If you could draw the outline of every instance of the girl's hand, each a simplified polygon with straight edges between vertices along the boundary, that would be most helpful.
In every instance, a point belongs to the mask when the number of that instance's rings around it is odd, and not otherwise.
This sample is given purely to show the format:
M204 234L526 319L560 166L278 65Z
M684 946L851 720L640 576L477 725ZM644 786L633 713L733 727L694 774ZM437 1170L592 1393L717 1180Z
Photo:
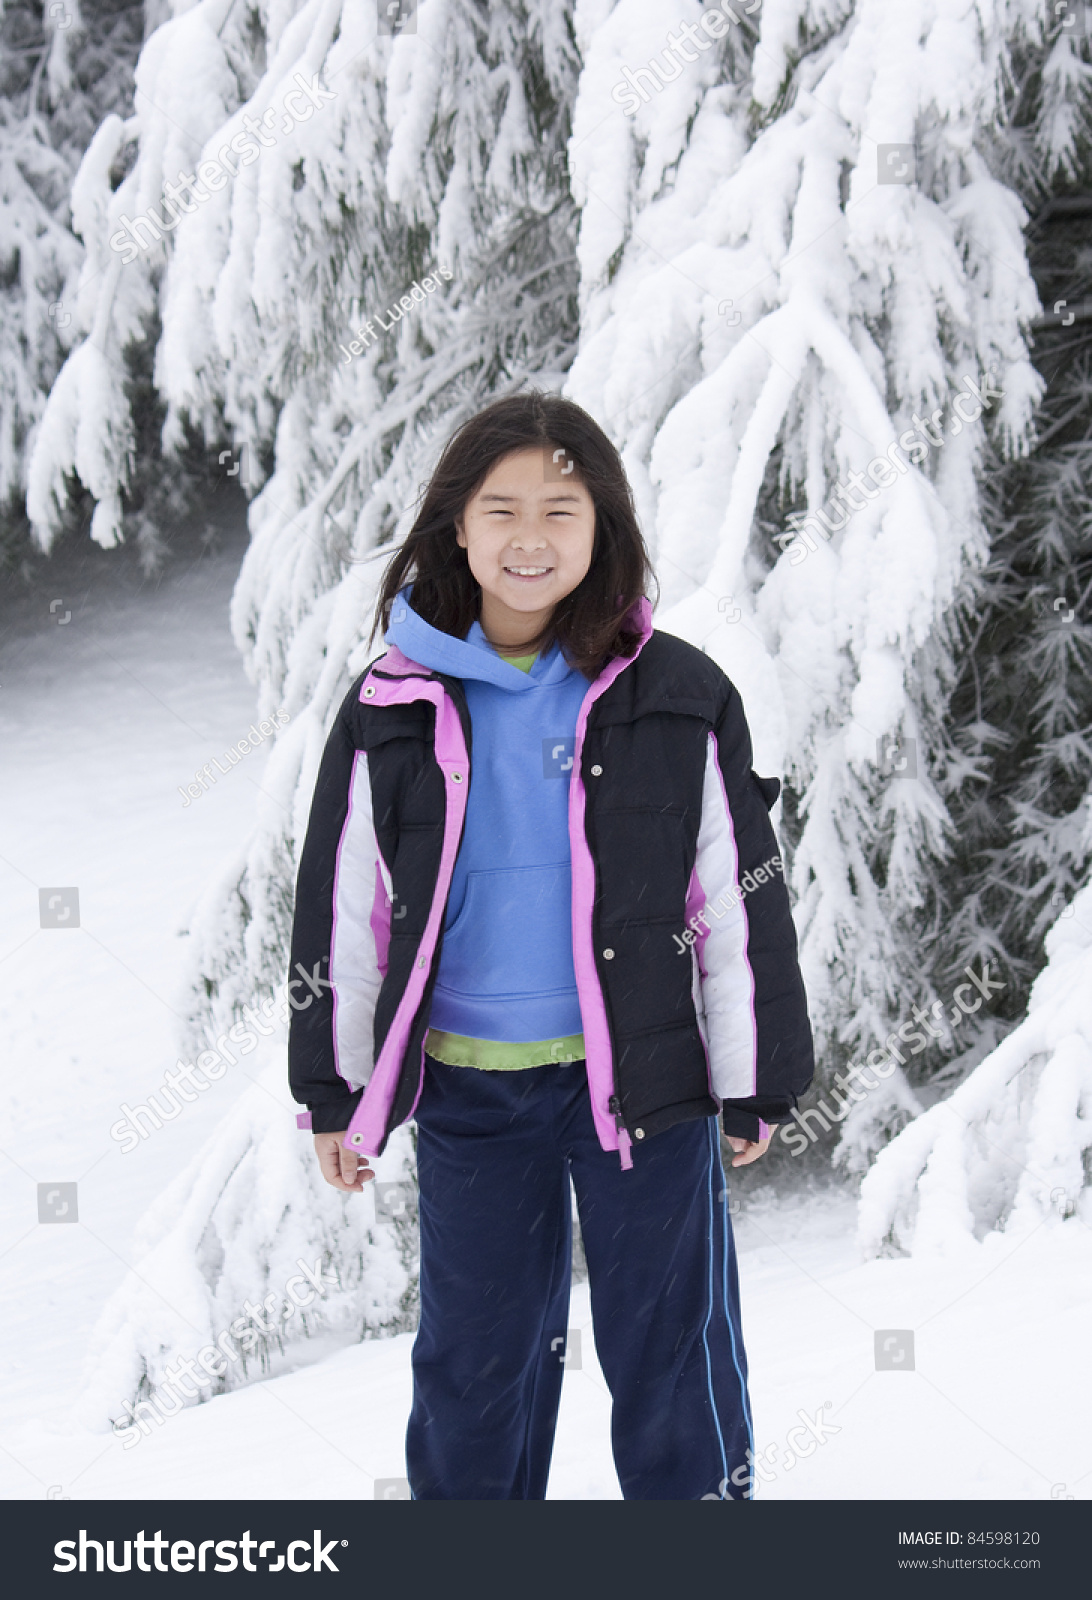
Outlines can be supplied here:
M749 1164L760 1158L767 1150L777 1125L771 1125L770 1134L766 1139L759 1141L752 1141L736 1136L728 1136L728 1142L735 1154L731 1164L733 1168Z
M323 1176L330 1185L344 1192L362 1192L365 1182L374 1178L375 1174L368 1166L367 1159L341 1145L347 1130L314 1134L315 1149Z

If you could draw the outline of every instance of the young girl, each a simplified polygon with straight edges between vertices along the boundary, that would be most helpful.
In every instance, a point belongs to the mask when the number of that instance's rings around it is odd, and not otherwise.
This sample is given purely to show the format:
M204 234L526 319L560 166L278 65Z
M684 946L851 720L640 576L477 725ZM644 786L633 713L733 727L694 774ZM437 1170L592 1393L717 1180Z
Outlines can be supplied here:
M651 626L651 570L619 454L592 419L571 402L531 393L498 401L463 425L446 446L412 529L388 567L377 609L389 647L351 687L325 749L301 860L290 963L327 979L319 999L292 1014L289 1075L328 1183L359 1193L396 1125L417 1121L421 1318L413 1353L414 1396L407 1438L408 1475L414 1499L544 1499L565 1358L571 1258L570 1179L577 1199L589 1275L596 1350L613 1399L612 1450L627 1499L749 1499L753 1449L733 1243L718 1136L718 1112L739 1166L759 1157L813 1075L812 1044L788 898L769 814L780 784L755 776L740 694L700 650Z

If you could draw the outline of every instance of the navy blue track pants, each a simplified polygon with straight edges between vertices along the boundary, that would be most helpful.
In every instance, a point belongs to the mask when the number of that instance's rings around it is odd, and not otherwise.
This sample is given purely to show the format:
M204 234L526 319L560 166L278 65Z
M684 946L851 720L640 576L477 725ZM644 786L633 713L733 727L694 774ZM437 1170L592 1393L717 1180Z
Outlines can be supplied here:
M749 1498L751 1430L736 1265L715 1117L681 1123L634 1148L631 1171L598 1145L582 1061L501 1073L447 1065L426 1056L425 1082L417 1109L421 1252L421 1319L413 1351L414 1394L407 1438L408 1477L414 1499L542 1499L545 1495L562 1382L571 1266L570 1174L576 1195L588 1269L596 1351L613 1400L612 1445L622 1493L628 1499Z

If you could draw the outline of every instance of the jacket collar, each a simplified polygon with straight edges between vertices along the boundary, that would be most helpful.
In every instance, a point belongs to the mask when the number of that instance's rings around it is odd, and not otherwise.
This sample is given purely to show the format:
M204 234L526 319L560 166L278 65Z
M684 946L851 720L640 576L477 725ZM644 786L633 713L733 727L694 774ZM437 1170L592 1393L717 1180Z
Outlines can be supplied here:
M638 656L652 634L653 630L651 601L642 595L631 607L626 619L639 635L639 641L633 656L624 659L623 665L619 667L616 659L607 664L594 682L598 682L603 675L609 673L612 679ZM405 655L397 645L390 644L385 655L373 665L382 668L385 673L401 676L422 676L432 679L443 675Z

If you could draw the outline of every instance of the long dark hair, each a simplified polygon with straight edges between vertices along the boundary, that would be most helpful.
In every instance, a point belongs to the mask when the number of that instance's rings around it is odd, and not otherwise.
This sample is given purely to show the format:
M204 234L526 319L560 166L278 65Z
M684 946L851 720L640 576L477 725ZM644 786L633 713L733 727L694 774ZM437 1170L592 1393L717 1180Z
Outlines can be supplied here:
M470 570L466 550L457 543L455 522L492 468L504 455L530 447L564 451L595 504L596 518L591 565L580 585L556 605L539 645L546 650L556 639L571 664L591 680L613 656L633 654L640 636L624 620L629 609L656 581L638 522L632 492L617 450L597 423L577 405L559 397L533 391L499 399L462 424L447 443L424 494L416 520L385 570L368 644L381 626L386 632L394 599L406 582L413 582L412 609L435 628L463 639L480 616L481 589Z

